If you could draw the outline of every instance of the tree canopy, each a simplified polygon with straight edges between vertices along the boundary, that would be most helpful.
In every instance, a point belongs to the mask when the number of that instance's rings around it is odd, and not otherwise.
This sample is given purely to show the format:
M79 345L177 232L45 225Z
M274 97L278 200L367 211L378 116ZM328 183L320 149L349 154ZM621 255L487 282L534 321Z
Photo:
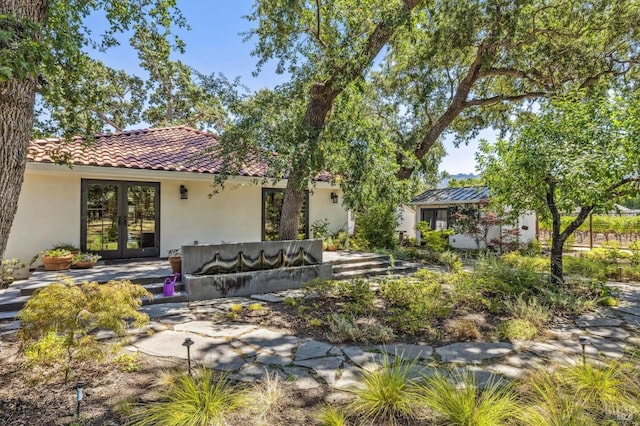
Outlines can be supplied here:
M483 179L490 189L492 202L503 207L516 216L525 211L535 211L543 218L552 220L552 276L558 281L562 281L562 251L565 241L584 221L594 209L610 209L614 202L626 196L640 193L640 91L622 96L619 92L609 91L602 96L590 98L579 92L543 103L538 114L522 114L517 123L516 130L510 139L502 139L493 144L484 141L477 158ZM562 230L560 219L561 213L577 213L577 217Z

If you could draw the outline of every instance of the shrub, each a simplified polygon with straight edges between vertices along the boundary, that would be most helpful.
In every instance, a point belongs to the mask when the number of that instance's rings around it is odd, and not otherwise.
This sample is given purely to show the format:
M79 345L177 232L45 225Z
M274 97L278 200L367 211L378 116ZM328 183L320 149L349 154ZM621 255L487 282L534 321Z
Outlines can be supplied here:
M437 258L439 263L447 267L448 271L453 272L457 272L462 270L462 263L460 257L457 253L447 250L438 254Z
M403 364L400 357L395 357L392 361L387 357L383 357L381 369L370 371L363 371L361 378L362 388L357 388L351 392L356 396L349 406L349 411L363 419L365 423L370 422L375 424L396 425L399 418L413 419L417 413L418 388L411 376L415 369L415 363Z
M54 363L64 366L64 374L66 382L72 363L76 360L84 360L98 357L104 350L97 342L96 336L90 333L97 329L107 329L123 335L130 322L134 327L140 327L148 322L148 316L135 310L141 305L141 296L152 296L142 287L126 281L114 281L101 285L95 282L87 282L75 286L71 280L65 283L54 283L44 288L31 298L19 315L21 326L19 335L23 342L27 358L34 364L47 364L52 362L51 354L42 349L47 346L64 348L64 357L59 357ZM59 354L58 349L53 352Z
M415 335L419 330L430 331L429 320L443 318L448 315L451 304L449 298L444 296L441 284L437 281L422 280L418 282L406 278L383 281L380 287L380 295L385 301L387 308L387 321L392 324L394 328Z
M451 379L439 372L419 385L421 398L427 406L447 419L448 424L464 426L493 426L505 424L515 417L518 407L515 393L510 386L493 379L489 380L482 390L478 387L475 377L472 372L455 370Z
M243 311L244 308L243 305L236 303L230 305L229 310L230 312L238 314Z
M392 329L378 323L377 321L369 319L362 319L357 321L355 317L351 315L342 315L333 313L328 316L326 321L330 332L328 339L332 342L356 342L368 344L375 343L387 343L393 340L395 336Z
M205 369L201 373L191 376L184 374L176 378L174 383L167 389L163 399L159 401L147 404L132 417L132 424L139 426L153 426L157 425L170 426L177 426L190 425L197 426L224 425L228 416L235 410L244 404L244 394L233 388L226 377L215 379L211 370Z
M498 331L500 338L511 340L527 340L533 338L538 332L538 328L530 321L525 319L521 319L512 319L502 322L498 327Z
M445 251L449 246L448 237L453 234L453 230L431 230L429 225L425 222L419 222L416 228L420 233L421 237L421 241L427 248L433 252L438 253Z
M346 426L346 418L345 413L341 410L335 407L331 406L327 406L321 410L318 416L319 421L322 426Z
M392 248L396 246L395 232L399 218L396 206L392 203L373 203L366 206L363 211L357 214L356 222L358 225L358 232L360 237L364 239L369 247L380 248Z
M533 296L526 300L520 295L515 299L506 301L505 304L506 311L511 314L514 318L528 321L536 327L541 327L546 323L550 315L550 311L548 307L540 303L537 297Z
M16 259L5 259L0 262L0 289L7 288L14 280L13 274L17 269L21 269L25 266L20 260Z
M260 381L253 385L245 395L245 399L251 403L248 407L248 411L251 416L251 425L270 425L276 423L274 420L285 405L287 398L287 393L285 388L283 379L275 372L269 373L265 368L265 372Z
M476 322L472 320L468 319L454 319L446 324L446 328L447 332L451 334L454 339L458 341L473 340L477 340L482 338L482 334L478 329Z

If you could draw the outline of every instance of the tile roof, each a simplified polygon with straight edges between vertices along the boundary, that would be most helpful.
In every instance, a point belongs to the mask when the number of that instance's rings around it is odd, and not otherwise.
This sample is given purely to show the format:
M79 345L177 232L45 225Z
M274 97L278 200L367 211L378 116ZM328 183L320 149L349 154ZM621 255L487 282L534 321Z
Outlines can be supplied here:
M470 187L450 188L434 189L428 190L412 199L410 204L417 205L442 204L453 204L476 203L483 201L487 201L489 197L489 188L482 186L472 186Z
M216 174L222 172L223 160L219 154L221 149L218 143L218 135L184 126L169 127L126 131L110 134L98 134L88 146L84 137L75 137L69 142L57 138L33 140L29 146L28 161L38 163L54 163L56 158L65 158L73 165L173 171ZM254 154L248 154L236 174L240 176L265 177L267 170L267 163ZM323 173L316 178L319 180L328 180L328 175Z

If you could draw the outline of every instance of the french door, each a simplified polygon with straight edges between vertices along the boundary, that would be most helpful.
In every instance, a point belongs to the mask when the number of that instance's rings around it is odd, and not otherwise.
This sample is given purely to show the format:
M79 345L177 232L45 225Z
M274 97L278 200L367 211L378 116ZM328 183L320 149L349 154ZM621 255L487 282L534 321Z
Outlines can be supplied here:
M91 180L83 179L81 195L81 250L98 253L105 259L140 257L159 257L160 202L159 183L122 181Z

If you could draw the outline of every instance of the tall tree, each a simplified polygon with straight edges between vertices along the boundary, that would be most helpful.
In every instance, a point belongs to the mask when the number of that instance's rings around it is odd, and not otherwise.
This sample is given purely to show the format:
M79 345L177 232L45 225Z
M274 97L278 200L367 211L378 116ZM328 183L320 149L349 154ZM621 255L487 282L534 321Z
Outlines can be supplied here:
M609 209L616 200L629 195L640 194L640 91L631 95L614 98L610 92L598 99L590 100L581 93L543 104L541 113L533 116L528 115L519 121L516 132L510 140L501 139L494 144L482 143L478 161L483 179L491 191L491 202L509 209L509 215L516 216L525 211L533 211L552 222L551 275L553 283L563 283L563 268L562 255L565 242L594 209ZM561 214L578 212L576 218L561 230Z
M34 108L36 93L50 81L57 83L56 90L65 95L65 102L69 120L64 132L69 136L80 132L90 135L103 128L104 122L100 117L85 114L75 115L76 106L81 104L81 99L78 95L76 70L85 68L88 46L107 48L116 44L115 33L132 31L135 39L137 28L147 28L167 35L171 25L184 25L184 20L175 6L175 0L0 0L0 203L3 207L0 211L0 259L4 254L9 233L15 214L24 174L28 146L34 122ZM90 31L84 23L85 18L96 10L104 14L110 23L107 30L98 40L92 40Z
M257 27L247 35L257 37L257 43L253 53L259 57L258 68L271 59L277 58L279 71L288 71L304 90L304 108L301 114L295 118L297 124L291 127L297 129L296 136L291 141L295 154L290 165L283 203L280 227L280 239L293 239L297 237L298 219L304 197L304 190L323 164L317 160L317 154L321 149L320 142L321 134L330 118L330 112L335 101L342 92L354 82L362 78L398 27L411 24L412 10L421 4L422 0L396 0L392 1L374 0L355 2L346 0L303 2L284 2L280 0L266 0L258 3L249 19L257 22Z
M392 39L382 69L373 76L389 105L402 105L417 134L415 143L399 145L397 157L401 167L397 176L404 180L411 175L420 161L443 135L451 135L457 144L475 137L482 128L492 127L504 131L508 129L511 115L545 98L579 88L590 87L602 81L620 79L640 64L640 3L634 0L593 0L577 2L572 0L443 0L429 3L416 14L413 25L401 27Z

